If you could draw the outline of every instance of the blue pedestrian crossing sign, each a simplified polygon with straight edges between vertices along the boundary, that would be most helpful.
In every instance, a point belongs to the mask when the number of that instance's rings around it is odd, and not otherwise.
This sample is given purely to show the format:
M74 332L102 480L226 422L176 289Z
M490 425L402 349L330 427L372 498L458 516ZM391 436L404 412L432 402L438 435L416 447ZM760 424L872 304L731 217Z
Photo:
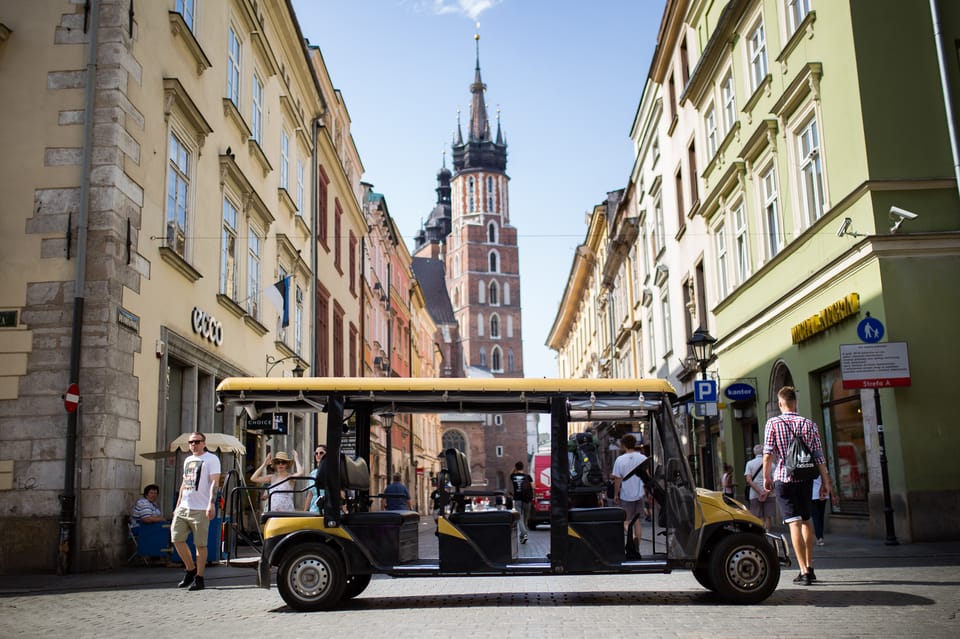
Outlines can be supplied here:
M696 380L694 383L694 402L718 402L717 391L717 384L715 380Z
M875 318L869 316L859 322L857 328L857 333L860 340L865 343L874 343L879 342L885 332L882 322Z

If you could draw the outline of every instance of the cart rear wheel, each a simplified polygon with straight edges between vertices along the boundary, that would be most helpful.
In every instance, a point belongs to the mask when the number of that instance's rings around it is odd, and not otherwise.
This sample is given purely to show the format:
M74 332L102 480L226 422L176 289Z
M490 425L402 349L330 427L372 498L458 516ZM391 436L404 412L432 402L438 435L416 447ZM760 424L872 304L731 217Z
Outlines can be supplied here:
M342 559L334 549L322 544L309 544L293 549L284 559L279 567L277 586L284 601L292 608L302 611L326 610L334 607L341 599L346 583L346 576Z
M721 598L730 603L745 604L757 603L764 600L776 589L780 575L780 568L773 548L763 536L751 533L735 533L722 538L711 552L708 562L709 566L709 577L715 591Z

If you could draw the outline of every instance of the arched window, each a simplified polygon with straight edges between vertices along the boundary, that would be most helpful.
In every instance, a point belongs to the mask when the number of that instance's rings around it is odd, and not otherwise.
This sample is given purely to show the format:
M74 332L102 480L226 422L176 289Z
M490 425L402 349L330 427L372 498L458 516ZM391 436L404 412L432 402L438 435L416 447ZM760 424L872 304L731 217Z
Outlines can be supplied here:
M499 305L499 289L498 285L496 281L492 281L489 285L489 303L492 305Z
M449 430L443 433L442 437L443 449L453 448L462 452L467 455L469 455L469 451L466 437L462 431L458 430Z
M484 334L484 319L482 313L477 313L477 335L482 337Z
M492 244L497 243L497 227L494 222L490 222L487 229L488 233L488 242Z
M481 347L479 351L479 366L485 368L487 365L487 361L486 352L485 348Z
M493 212L494 210L493 201L494 203L493 190L493 181L492 177L487 176L487 212Z
M475 203L475 181L473 177L468 178L468 202L469 208L467 209L471 212L475 211L476 208Z
M491 370L495 372L502 372L502 356L501 351L499 347L494 347L491 351Z
M486 288L485 284L483 280L478 280L478 302L481 304L485 303L486 299Z
M511 302L510 301L511 297L509 292L511 291L509 282L505 282L503 286L503 304L509 306Z
M491 251L489 255L489 271L493 273L498 272L498 255L495 251Z
M490 319L490 337L497 340L500 336L499 318L497 314L493 314Z

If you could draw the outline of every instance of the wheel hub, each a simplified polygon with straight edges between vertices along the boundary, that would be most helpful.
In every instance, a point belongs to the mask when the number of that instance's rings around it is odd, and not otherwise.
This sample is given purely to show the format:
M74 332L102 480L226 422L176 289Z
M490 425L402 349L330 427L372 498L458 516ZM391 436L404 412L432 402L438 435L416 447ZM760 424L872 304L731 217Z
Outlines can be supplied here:
M303 597L314 597L329 586L331 576L325 564L316 558L307 558L297 564L290 573L290 582L293 589Z
M731 554L727 563L727 572L730 582L738 588L747 589L765 578L767 569L765 558L758 550L751 548L740 548Z

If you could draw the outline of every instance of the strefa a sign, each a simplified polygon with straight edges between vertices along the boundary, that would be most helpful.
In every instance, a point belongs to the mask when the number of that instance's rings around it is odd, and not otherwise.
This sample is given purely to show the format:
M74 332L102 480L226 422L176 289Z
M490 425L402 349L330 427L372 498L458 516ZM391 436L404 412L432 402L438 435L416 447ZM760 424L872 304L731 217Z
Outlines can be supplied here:
M756 393L755 389L750 384L738 382L728 385L724 391L724 395L729 399L733 401L744 401L752 399L755 397Z

